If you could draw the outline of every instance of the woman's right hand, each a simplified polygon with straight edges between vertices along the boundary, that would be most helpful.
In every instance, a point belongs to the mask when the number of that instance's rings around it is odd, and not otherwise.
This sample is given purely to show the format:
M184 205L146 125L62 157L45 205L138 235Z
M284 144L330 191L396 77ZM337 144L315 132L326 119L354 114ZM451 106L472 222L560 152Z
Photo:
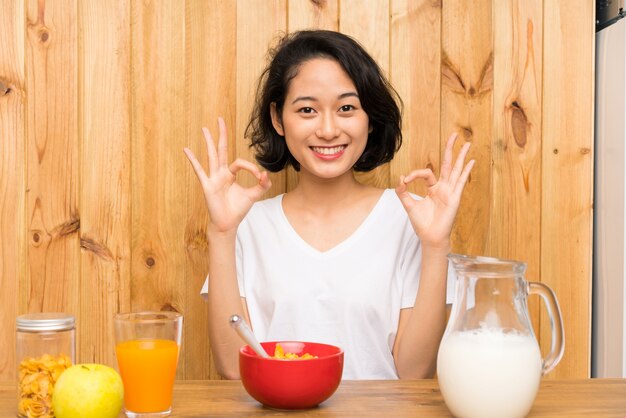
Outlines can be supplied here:
M220 134L217 149L212 136L207 128L202 128L207 148L209 164L209 174L207 174L195 156L188 148L183 148L202 186L210 218L209 231L214 232L234 232L242 220L255 202L259 200L271 186L271 182L268 173L260 170L255 164L243 159L236 159L232 164L228 165L228 150L226 128L224 120L220 117L218 121ZM247 188L243 187L236 182L237 172L243 169L251 173L258 181L257 185Z

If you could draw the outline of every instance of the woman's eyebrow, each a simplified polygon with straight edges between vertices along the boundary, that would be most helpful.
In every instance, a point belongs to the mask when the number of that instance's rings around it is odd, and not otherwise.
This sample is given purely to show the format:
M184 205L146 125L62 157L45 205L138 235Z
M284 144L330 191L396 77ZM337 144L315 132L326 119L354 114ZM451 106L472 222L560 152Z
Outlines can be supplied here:
M318 99L312 96L300 96L291 102L291 104L294 104L299 101L311 101L315 102L319 100ZM354 97L359 98L358 94L355 92L347 92L338 96L338 99L343 99L347 97Z
M344 93L339 96L339 99L342 99L348 97L354 97L359 98L358 94L355 92L346 92L348 93Z
M298 97L290 103L293 104L299 101L316 101L318 100L314 97L310 96L302 96Z

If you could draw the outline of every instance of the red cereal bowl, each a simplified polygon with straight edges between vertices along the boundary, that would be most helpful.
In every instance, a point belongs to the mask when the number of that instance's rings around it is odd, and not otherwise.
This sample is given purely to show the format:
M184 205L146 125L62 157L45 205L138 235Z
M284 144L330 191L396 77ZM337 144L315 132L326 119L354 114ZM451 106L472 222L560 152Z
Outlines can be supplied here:
M326 344L318 343L291 341L276 341L260 343L269 355L273 356L277 342L283 348L285 353L293 353L300 356L307 353L318 357L311 359L295 359L289 360L259 357L247 344L241 348L239 354L239 364L241 380L244 387L249 394L260 403L270 408L291 410L312 408L326 400L334 393L340 384L343 370L344 352L338 347Z

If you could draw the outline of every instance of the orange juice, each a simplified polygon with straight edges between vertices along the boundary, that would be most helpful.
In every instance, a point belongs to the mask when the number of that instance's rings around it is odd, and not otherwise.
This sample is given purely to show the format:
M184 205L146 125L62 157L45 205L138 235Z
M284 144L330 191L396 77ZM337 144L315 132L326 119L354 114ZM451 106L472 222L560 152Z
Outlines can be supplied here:
M154 339L140 339L127 341L117 344L116 351L120 373L124 384L124 401L126 410L134 412L156 412L169 410L172 403L172 393L176 370L179 348L175 341Z

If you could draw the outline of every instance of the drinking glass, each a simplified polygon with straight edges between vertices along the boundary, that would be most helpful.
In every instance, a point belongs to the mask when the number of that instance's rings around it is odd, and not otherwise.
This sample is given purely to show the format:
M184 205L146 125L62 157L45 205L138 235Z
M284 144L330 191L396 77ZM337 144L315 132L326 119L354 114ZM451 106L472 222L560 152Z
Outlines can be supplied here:
M180 313L166 311L164 312L145 312L123 313L117 314L114 319L117 362L124 386L124 410L128 418L151 417L162 417L171 415L172 396L181 340L183 318Z

